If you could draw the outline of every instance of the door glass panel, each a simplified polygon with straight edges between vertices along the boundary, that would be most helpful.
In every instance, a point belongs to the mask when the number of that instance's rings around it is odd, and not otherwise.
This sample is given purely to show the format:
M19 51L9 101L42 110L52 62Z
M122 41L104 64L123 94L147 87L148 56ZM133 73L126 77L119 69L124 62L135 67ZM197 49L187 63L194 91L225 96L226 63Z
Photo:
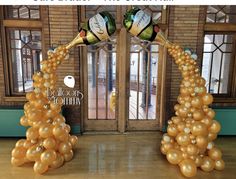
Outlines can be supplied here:
M130 94L129 101L129 120L155 120L157 115L156 111L157 99L156 92L157 94L157 88L158 70L157 72L158 66L158 45L153 43L153 44L137 40L133 37L131 41L130 60L130 87L129 96Z
M88 47L88 54L87 52L88 64L88 119L115 119L116 109L111 107L110 103L112 92L115 92L116 88L116 42L112 40L112 41L102 43L98 45L92 45Z

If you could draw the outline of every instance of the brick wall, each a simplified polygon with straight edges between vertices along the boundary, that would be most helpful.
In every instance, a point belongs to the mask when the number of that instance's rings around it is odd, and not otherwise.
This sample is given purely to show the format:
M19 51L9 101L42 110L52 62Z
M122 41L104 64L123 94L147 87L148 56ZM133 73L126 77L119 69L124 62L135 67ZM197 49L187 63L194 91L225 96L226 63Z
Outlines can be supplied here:
M49 6L48 12L46 13L48 17L50 24L45 27L46 31L48 28L48 35L47 33L45 34L47 39L46 40L51 46L55 47L61 44L65 44L69 42L75 37L78 32L78 19L77 6ZM73 48L75 49L71 49L70 56L69 60L64 61L59 67L58 70L57 75L58 73L58 78L57 87L64 87L66 88L63 81L65 76L70 75L74 76L76 81L75 89L79 89L79 59L78 48ZM67 123L73 124L78 123L79 123L80 114L79 107L77 106L74 106L70 107L65 107L64 110L64 114L66 115ZM73 115L69 114L73 113Z
M169 33L168 36L169 40L183 47L191 48L197 53L198 57L197 61L200 67L200 60L202 56L203 32L205 17L204 12L206 7L202 6L170 6L168 29ZM167 102L171 107L171 113L169 109L166 117L167 121L173 113L173 105L176 103L177 97L179 94L179 87L181 80L181 75L176 65L172 61L171 57L168 55L167 74Z

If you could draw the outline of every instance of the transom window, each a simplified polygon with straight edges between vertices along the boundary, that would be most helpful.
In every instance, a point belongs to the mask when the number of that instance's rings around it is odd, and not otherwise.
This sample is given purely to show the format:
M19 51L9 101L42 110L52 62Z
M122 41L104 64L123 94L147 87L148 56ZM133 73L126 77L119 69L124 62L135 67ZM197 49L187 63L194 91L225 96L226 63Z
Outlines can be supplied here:
M40 19L40 13L39 6L28 6L18 5L14 5L12 6L7 6L7 8L5 10L5 17L9 19L9 18L12 19Z
M235 23L236 21L236 6L231 6L227 5L223 6L217 5L209 5L207 9L207 15L206 22L209 23Z

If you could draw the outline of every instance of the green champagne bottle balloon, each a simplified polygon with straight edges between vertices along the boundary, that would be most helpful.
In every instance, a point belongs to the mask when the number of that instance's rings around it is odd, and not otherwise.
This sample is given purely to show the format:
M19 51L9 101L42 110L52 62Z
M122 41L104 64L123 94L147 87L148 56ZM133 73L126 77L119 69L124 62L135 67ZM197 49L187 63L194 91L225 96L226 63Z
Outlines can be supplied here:
M66 45L66 48L69 49L76 45L84 44L87 45L94 44L100 41L107 40L116 30L116 24L114 19L111 14L106 11L102 11L104 12L100 12L92 17L82 26L77 35L71 42Z
M136 7L135 7L126 12L126 13L124 16L124 18L123 23L128 32L129 32L133 35L143 40L151 41L155 41L159 43L161 45L166 45L167 41L168 42L161 31L161 30L158 24L152 21L152 20L151 16L150 16L142 10Z

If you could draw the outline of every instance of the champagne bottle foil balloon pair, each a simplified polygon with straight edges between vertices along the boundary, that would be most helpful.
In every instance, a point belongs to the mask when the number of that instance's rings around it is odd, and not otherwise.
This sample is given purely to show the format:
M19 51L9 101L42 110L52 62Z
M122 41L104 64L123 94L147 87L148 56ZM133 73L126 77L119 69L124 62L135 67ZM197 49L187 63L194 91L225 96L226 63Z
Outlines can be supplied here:
M215 115L215 111L208 106L213 103L213 98L211 94L207 93L205 85L206 81L201 76L196 61L197 56L188 49L183 50L180 46L170 43L163 35L160 30L158 25L151 21L151 17L141 10L137 8L129 10L125 15L124 24L128 31L135 36L136 36L143 40L155 41L164 46L168 49L168 53L173 57L175 64L177 64L183 78L180 87L180 94L177 99L178 103L174 106L175 114L168 122L167 133L163 135L161 143L161 151L166 157L171 164L178 165L182 174L187 177L192 177L196 175L198 167L207 172L214 170L223 170L225 166L224 162L222 159L222 151L215 146L213 141L217 138L217 133L220 131L221 125L214 119Z
M49 170L57 168L61 166L66 162L70 161L73 157L73 148L75 148L78 141L77 137L70 134L70 126L65 123L65 119L61 114L62 103L54 103L54 101L50 101L47 96L48 89L55 90L55 87L57 79L56 71L58 67L64 60L69 58L69 50L76 45L86 44L84 45L94 44L100 41L108 39L110 35L114 33L116 29L115 22L111 15L107 12L102 12L89 19L87 23L82 27L75 39L73 39L70 43L58 47L53 51L48 51L48 57L41 62L41 71L37 72L33 75L33 84L34 90L26 94L26 98L28 101L24 106L24 116L21 117L20 122L22 126L28 127L26 134L26 139L20 139L15 145L15 147L12 151L12 155L11 162L13 166L21 166L26 163L33 163L33 168L36 173L42 174ZM59 102L63 100L58 100Z

